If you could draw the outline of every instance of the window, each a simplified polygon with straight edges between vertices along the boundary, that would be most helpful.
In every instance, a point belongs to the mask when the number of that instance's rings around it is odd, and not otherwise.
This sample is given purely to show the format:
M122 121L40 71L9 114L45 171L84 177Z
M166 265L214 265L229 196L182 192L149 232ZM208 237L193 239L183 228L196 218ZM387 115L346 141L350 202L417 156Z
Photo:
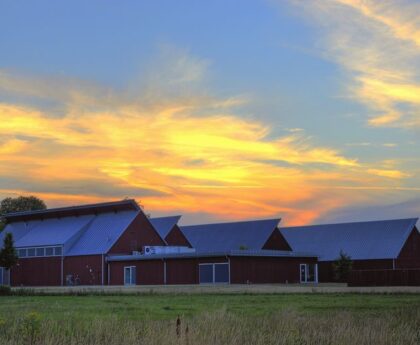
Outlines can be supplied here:
M224 283L229 283L229 263L212 263L208 264L199 264L199 278L200 284Z
M199 267L199 274L200 284L213 283L213 264L200 264Z
M62 254L62 247L37 247L35 248L19 248L17 249L17 253L19 258L32 257L42 257L57 256L61 256Z
M126 266L128 267L124 267L124 284L127 285L135 285L136 283L136 267L134 266Z
M303 283L317 283L318 281L318 269L317 264L300 264L300 282Z
M217 283L229 283L229 264L227 263L218 263L214 265L215 269L215 273L214 282Z

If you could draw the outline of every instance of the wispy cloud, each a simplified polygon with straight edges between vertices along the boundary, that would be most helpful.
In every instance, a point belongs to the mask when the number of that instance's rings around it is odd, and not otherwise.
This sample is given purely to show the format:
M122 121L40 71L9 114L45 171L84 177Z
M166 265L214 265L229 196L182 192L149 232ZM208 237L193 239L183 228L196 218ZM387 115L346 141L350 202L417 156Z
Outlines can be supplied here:
M300 5L309 18L316 19L319 26L324 29L323 51L326 57L336 62L344 68L348 74L347 91L350 96L366 105L372 111L367 123L373 126L392 126L407 127L420 126L420 66L418 62L420 58L420 22L418 14L420 10L420 3L414 1L334 0L316 0L310 1L290 0L295 4Z
M2 194L36 193L52 204L98 201L131 196L141 199L150 212L170 212L207 213L213 217L231 219L282 215L290 223L307 223L331 209L369 198L374 198L373 194L360 195L356 188L371 185L396 187L408 175L393 165L377 162L370 164L345 155L335 148L319 146L300 129L290 130L285 136L273 137L270 125L242 117L236 106L246 104L246 98L233 96L224 98L215 97L204 87L199 86L205 77L207 63L177 52L174 70L168 67L157 69L170 71L139 87L140 92L136 94L134 85L122 91L81 81L51 78L22 77L5 71L0 73L0 89L7 93L51 100L60 105L60 110L43 108L26 100L18 102L0 103L0 190ZM165 89L169 79L182 86L175 92Z

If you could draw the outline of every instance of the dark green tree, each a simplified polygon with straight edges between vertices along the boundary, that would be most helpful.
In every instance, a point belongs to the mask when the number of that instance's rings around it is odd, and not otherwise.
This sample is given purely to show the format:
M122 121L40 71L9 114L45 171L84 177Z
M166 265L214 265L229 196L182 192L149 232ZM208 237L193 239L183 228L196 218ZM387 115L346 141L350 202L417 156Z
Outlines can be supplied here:
M342 282L347 282L349 275L349 274L352 269L353 262L352 261L350 256L346 254L343 250L340 250L340 252L339 256L333 264L333 268L335 277L336 280Z
M11 233L6 233L5 238L4 236L3 246L0 250L0 266L5 268L8 270L16 264L18 259L17 253L15 248L14 245L13 237Z
M3 199L0 203L0 215L4 215L8 213L27 211L41 210L46 209L46 205L44 201L34 196L30 196L26 197L24 196L20 196L16 198L11 198L11 197Z
M0 203L0 227L0 231L2 231L5 225L4 221L1 218L6 214L16 212L28 211L41 210L46 209L46 205L44 201L34 196L30 196L26 197L24 196L20 196L16 198L11 198L11 197L3 199Z

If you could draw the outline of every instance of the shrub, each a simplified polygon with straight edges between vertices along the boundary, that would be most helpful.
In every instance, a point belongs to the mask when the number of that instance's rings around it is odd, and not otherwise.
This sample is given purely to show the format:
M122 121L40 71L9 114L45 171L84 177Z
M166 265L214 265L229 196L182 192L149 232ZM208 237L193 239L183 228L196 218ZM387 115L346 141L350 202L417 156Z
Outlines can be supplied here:
M35 342L40 332L41 320L41 316L39 313L35 312L31 312L23 319L22 326L22 332L24 337L27 341L28 344L33 345Z
M4 296L11 295L12 293L10 286L2 285L0 285L0 296Z

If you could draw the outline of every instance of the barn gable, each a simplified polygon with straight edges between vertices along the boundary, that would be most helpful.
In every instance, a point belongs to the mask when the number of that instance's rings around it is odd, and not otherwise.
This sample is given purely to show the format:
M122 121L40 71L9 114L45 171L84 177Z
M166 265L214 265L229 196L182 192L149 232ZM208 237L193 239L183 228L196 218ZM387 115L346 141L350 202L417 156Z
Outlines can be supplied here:
M408 237L414 228L418 218L413 219L404 219L347 223L318 225L297 227L280 228L281 232L294 251L312 252L319 256L319 261L332 261L338 258L341 249L354 260L396 259Z
M186 226L179 227L187 239L196 250L198 252L223 252L242 249L251 250L261 250L280 222L280 219L271 219L267 220L248 221L200 225Z
M165 241L167 245L172 246L183 246L192 247L188 240L182 232L177 224L182 216L171 216L167 217L162 217L149 219L156 230Z
M290 246L281 233L277 227L272 233L264 245L262 249L269 250L279 250L290 251L292 250Z

